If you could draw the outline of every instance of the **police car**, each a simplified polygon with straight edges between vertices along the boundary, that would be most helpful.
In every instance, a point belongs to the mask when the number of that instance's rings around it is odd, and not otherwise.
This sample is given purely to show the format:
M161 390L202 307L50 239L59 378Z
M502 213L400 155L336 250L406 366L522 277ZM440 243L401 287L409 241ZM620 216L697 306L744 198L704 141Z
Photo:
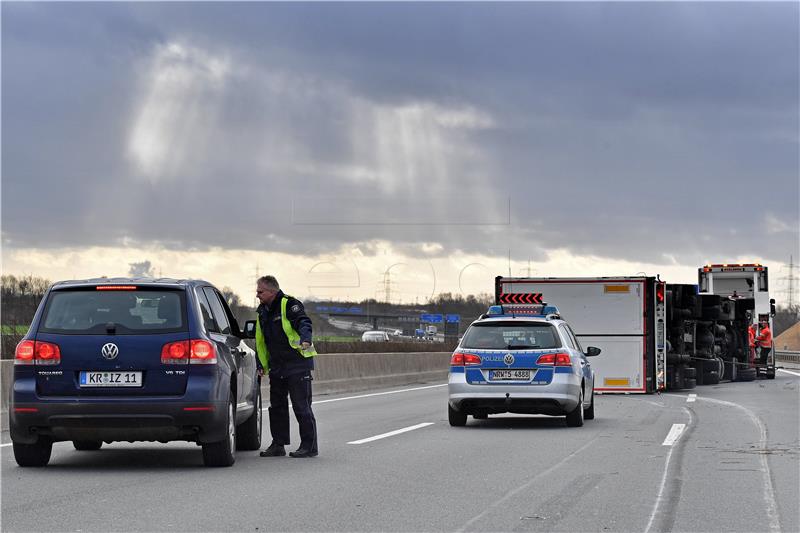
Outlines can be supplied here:
M566 417L566 426L581 427L586 419L594 419L594 373L587 358L599 355L600 348L588 347L585 353L568 324L560 318L557 308L545 304L533 305L512 305L493 306L469 327L451 358L448 387L449 391L448 412L450 426L465 426L469 414L478 419L484 419L490 414L502 413L537 414Z

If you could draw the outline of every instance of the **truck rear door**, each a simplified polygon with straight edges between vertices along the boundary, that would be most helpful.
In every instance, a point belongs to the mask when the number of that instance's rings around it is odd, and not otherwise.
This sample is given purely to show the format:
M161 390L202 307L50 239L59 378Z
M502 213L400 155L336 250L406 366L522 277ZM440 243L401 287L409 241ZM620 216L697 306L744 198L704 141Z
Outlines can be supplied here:
M583 346L594 346L602 349L603 356L592 362L595 372L595 390L599 392L626 392L643 393L648 392L646 359L647 355L647 326L645 315L646 289L651 278L586 278L568 279L504 278L499 289L505 293L541 293L543 301L558 308L560 314L570 325Z

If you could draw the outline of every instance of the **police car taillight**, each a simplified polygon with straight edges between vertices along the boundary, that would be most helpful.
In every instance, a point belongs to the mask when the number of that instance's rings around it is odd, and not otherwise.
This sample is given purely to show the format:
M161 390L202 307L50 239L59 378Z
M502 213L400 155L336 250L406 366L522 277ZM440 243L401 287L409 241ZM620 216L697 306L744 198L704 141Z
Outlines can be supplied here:
M457 352L452 355L450 365L453 366L460 366L481 365L481 358L477 355L466 353Z
M539 365L567 366L571 366L571 359L568 353L550 353L541 355L537 360L536 364Z

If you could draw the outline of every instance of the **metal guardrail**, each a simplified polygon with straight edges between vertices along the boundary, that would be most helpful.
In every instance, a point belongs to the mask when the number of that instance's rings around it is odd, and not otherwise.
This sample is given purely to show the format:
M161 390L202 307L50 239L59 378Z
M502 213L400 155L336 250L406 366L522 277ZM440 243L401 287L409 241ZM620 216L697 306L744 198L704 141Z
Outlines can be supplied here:
M794 351L776 350L775 355L776 361L798 363L800 363L800 351Z

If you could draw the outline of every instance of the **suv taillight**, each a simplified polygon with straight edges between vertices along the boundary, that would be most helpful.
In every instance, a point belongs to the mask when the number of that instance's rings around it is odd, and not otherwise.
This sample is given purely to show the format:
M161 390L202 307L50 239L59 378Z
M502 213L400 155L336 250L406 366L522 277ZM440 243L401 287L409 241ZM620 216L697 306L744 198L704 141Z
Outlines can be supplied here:
M161 356L161 364L188 364L189 359L190 347L189 341L178 341L166 344L162 347Z
M59 365L61 361L60 347L56 344L47 342L39 341L24 340L17 345L15 352L15 364L22 365L29 365L33 364L42 365Z
M213 344L208 341L199 339L191 340L178 341L166 344L162 347L161 358L162 364L217 364L216 352Z
M460 366L481 365L481 359L479 356L472 354L457 352L452 355L450 365L453 366Z
M548 353L540 356L537 360L537 365L571 366L571 359L568 353Z
M216 352L213 344L205 340L190 340L191 346L190 364L217 364Z
M35 342L30 340L22 340L16 347L14 365L34 365L35 346Z

